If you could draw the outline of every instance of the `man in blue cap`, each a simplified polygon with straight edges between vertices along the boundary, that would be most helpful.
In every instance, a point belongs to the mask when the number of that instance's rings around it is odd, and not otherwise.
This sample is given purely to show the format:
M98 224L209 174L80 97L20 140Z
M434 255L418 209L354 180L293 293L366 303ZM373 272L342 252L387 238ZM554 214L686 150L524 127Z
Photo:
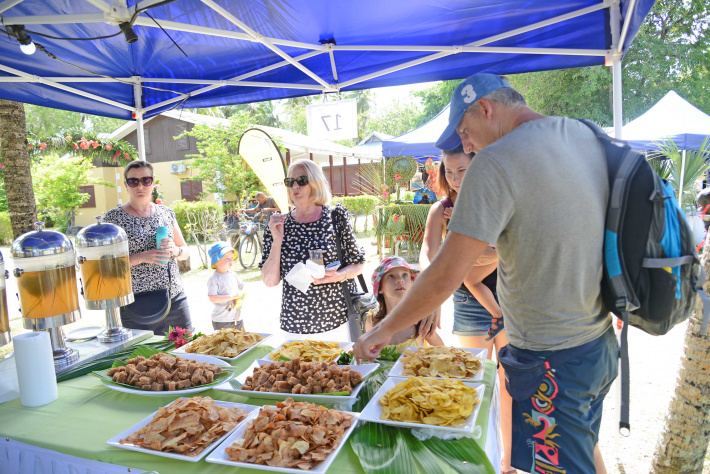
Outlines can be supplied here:
M603 149L587 126L575 120L541 115L528 107L523 97L498 75L476 74L463 81L452 94L448 126L435 145L447 151L461 144L466 152L477 152L464 179L448 229L447 239L431 265L421 274L404 300L373 330L360 338L355 347L355 357L371 360L388 341L391 335L430 314L452 294L489 243L496 246L499 259L498 295L510 344L499 352L513 401L513 429L512 466L531 472L580 473L605 472L597 442L604 398L617 374L618 347L609 315L602 307L600 291L605 214L608 197L607 167ZM519 370L504 363L516 362Z

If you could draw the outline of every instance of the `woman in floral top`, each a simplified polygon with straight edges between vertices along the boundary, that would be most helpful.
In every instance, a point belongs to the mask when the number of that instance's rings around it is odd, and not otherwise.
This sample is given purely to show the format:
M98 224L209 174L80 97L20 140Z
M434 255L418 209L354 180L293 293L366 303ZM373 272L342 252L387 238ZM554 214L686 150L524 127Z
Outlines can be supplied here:
M340 205L328 206L331 197L328 183L320 167L309 160L298 160L291 165L285 184L289 187L289 202L295 208L287 214L273 214L264 235L264 251L260 266L264 283L271 288L283 280L282 304L280 318L281 328L293 339L301 339L305 337L323 340L346 341L350 339L347 323L347 308L342 289L342 282L346 280L354 292L355 288L353 278L362 272L364 264L364 250L358 246L345 208ZM324 265L338 261L336 238L340 239L343 254L341 264L337 269L326 270L325 276L314 281L305 294L283 279L297 263L309 260L309 250L322 249Z

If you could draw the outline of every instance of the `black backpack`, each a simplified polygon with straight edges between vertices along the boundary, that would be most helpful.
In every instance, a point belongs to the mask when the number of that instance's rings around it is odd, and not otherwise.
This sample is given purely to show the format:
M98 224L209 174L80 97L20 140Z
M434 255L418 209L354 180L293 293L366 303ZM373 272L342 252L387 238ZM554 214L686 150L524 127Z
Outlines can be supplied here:
M606 215L604 246L604 268L601 288L604 307L623 320L620 349L621 369L621 391L620 432L626 436L629 431L629 368L627 334L629 324L653 335L662 335L692 315L699 295L703 301L703 315L702 332L707 332L710 301L702 288L705 278L705 273L697 255L691 230L678 205L673 188L655 173L643 155L633 150L626 143L611 138L591 121L579 120L592 129L605 151L609 175L609 198Z

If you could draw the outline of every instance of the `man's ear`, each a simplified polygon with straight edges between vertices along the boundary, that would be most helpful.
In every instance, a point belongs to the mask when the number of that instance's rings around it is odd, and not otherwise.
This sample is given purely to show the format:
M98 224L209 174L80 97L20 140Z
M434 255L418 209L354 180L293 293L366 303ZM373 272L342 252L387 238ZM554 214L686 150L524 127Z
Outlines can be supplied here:
M492 102L487 99L483 98L479 100L479 112L484 118L488 120L492 118L494 112Z

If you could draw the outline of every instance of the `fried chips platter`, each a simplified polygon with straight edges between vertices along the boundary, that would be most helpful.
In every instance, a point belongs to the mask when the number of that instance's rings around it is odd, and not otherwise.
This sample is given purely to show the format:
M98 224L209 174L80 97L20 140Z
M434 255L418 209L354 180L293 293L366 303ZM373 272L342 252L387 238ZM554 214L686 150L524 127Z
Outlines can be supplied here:
M360 414L361 420L401 427L424 428L464 433L472 432L478 415L485 388L483 384L450 379L439 379L420 377L411 377L404 380L392 378L387 379Z
M196 396L191 398L180 398L150 415L111 439L106 444L114 447L192 462L197 462L203 458L223 440L254 411L258 411L261 407L213 400L209 397Z
M251 333L233 328L225 328L211 334L205 335L174 351L175 354L194 353L208 355L222 359L232 361L236 360L267 340L273 334L259 333Z
M206 462L270 471L325 474L357 424L358 414L330 409L309 403L295 402L290 398L273 406L266 406L250 415L246 422L241 425L207 457Z
M327 342L311 340L298 341L290 340L285 342L266 357L272 361L289 360L298 357L304 362L329 362L337 360L342 352L346 351L353 346L353 342Z
M423 376L443 379L448 377L464 381L478 382L483 380L485 361L487 354L487 349L469 348L459 348L443 346L431 346L427 347L407 347L389 372L390 377L402 378Z

